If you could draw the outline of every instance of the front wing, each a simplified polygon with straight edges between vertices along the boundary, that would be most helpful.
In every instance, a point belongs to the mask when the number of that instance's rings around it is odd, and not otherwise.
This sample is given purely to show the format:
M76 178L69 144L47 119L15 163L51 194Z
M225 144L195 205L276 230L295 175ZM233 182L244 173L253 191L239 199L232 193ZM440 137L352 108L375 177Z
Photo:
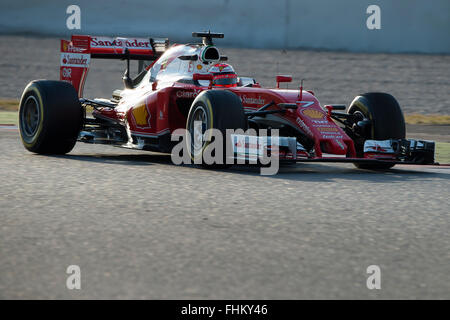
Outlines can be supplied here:
M363 157L349 157L340 155L324 154L320 157L315 156L314 151L308 151L298 142L295 137L270 137L242 135L231 135L233 154L233 158L236 160L255 162L262 158L278 155L280 161L301 162L330 162L353 163L383 163L406 164L436 164L434 160L435 148L435 143L431 141L408 139L370 140L365 141L363 153Z

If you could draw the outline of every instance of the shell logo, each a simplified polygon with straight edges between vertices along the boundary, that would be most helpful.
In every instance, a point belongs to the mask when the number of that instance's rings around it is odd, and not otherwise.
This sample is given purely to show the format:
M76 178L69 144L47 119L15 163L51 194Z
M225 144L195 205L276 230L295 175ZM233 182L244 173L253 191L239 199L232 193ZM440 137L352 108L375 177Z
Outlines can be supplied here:
M149 124L150 117L145 104L132 109L132 114L134 118L135 122L138 127L150 127L150 122Z
M322 119L326 116L325 115L323 112L313 109L307 109L302 111L302 113L308 117L314 119Z

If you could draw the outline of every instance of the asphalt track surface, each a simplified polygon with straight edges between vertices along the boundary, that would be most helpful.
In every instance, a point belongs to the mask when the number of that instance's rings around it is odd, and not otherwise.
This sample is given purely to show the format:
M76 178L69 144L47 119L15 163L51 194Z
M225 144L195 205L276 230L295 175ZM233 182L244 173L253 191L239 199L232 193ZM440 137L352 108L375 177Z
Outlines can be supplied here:
M449 168L399 166L385 173L357 170L350 164L299 164L282 168L277 176L260 176L258 167L236 167L226 170L205 170L190 166L174 166L168 155L79 143L67 156L41 156L27 152L21 144L16 130L0 129L0 298L52 298L75 299L86 298L181 299L349 299L450 298ZM81 290L66 290L66 267L79 264L81 271ZM377 264L381 269L381 290L368 290L366 267Z
M29 153L22 147L16 130L0 128L0 298L51 298L78 299L82 298L213 299L296 299L361 298L377 299L450 298L449 168L399 166L385 173L357 170L350 164L299 164L282 168L277 176L260 176L258 168L243 166L221 171L200 169L192 166L174 166L167 155L79 143L69 155L56 157L42 156ZM297 81L303 76L307 89L314 89L322 103L348 103L357 93L378 90L391 92L397 97L405 112L448 113L450 97L450 56L361 54L338 52L244 50L228 48L223 50L240 75L253 75L264 85L273 85L275 73L292 73ZM1 37L0 98L17 98L28 81L41 78L54 79L58 77L59 43L56 38ZM86 97L108 97L114 88L120 87L124 63L97 60L93 62L86 86ZM80 265L82 290L68 290L66 268L70 265ZM368 265L380 265L382 290L367 290ZM449 138L445 133L426 130L426 137Z

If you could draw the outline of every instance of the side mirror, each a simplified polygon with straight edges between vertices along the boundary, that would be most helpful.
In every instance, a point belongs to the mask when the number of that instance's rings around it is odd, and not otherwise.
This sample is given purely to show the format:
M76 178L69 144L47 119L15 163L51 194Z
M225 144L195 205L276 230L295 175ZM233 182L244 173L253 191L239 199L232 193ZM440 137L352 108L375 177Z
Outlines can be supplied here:
M287 83L292 82L292 76L288 75L277 75L276 78L277 86L275 87L279 88L279 84L282 83Z
M213 79L213 75L211 74L202 74L197 73L193 74L193 79L194 81L203 80L212 81Z
M209 81L209 89L213 88L212 87L213 75L211 74L204 74L194 73L193 75L193 79L194 81L203 80Z

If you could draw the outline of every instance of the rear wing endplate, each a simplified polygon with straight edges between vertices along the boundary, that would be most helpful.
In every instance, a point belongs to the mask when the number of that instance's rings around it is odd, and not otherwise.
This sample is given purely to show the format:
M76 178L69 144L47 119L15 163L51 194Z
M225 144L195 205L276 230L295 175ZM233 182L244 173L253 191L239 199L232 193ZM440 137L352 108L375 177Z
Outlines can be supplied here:
M73 35L70 40L61 40L60 76L60 80L69 82L74 86L78 93L79 97L82 97L84 86L90 63L90 59L113 59L144 60L149 61L156 60L168 48L169 44L168 39L139 38L109 37L81 35Z

